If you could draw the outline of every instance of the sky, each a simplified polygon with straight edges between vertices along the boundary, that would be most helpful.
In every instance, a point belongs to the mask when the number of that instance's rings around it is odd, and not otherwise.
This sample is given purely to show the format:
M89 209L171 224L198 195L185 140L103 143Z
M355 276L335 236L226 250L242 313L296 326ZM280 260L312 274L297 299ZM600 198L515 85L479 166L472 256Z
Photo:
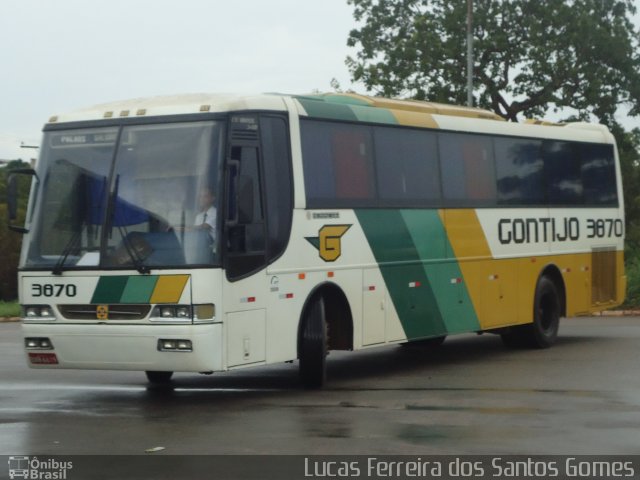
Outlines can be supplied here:
M343 88L365 93L364 86L352 83L345 62L347 55L356 53L346 46L349 31L356 27L352 6L343 0L0 0L0 159L31 158L37 151L30 149L21 149L19 145L39 145L41 127L53 115L105 102L156 95L205 92L218 93L259 93L263 92L302 93L331 90L330 81L335 77ZM628 125L640 125L639 120Z
M105 102L156 95L205 92L218 93L260 93L264 92L309 93L315 90L331 91L331 78L336 78L344 88L353 88L345 62L349 49L346 45L349 31L355 27L353 8L343 0L1 0L0 8L0 159L30 158L35 150L20 149L21 141L30 146L39 144L41 128L50 116Z

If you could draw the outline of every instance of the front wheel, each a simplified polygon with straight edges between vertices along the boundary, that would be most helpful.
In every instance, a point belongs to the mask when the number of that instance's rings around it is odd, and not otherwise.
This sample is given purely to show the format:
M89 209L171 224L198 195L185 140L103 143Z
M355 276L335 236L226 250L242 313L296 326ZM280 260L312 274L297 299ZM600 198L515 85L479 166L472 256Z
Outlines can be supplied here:
M301 380L305 388L322 388L326 381L327 328L325 317L325 309L322 297L317 297L308 306L306 310L303 322L299 346L299 371Z
M174 372L166 371L145 371L149 383L156 385L165 385L169 383Z
M539 279L536 289L534 300L533 323L509 328L506 332L501 335L504 344L509 347L525 347L542 349L551 347L556 342L558 334L560 317L562 312L561 301L556 284L548 277L544 276Z

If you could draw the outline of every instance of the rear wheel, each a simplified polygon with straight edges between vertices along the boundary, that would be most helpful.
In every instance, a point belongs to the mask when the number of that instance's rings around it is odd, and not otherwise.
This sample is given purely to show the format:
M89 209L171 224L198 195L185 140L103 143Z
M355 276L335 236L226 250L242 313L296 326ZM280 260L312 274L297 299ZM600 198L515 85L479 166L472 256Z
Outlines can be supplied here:
M317 297L308 305L303 322L299 346L299 369L301 381L306 388L322 388L326 381L327 330L325 315L325 307L322 297Z
M534 302L533 323L510 328L508 331L502 334L503 343L507 346L512 347L547 348L551 347L557 339L560 318L562 311L562 305L558 290L554 282L548 276L542 276L538 282L534 298Z
M166 371L145 371L149 383L156 385L164 385L169 383L174 372Z

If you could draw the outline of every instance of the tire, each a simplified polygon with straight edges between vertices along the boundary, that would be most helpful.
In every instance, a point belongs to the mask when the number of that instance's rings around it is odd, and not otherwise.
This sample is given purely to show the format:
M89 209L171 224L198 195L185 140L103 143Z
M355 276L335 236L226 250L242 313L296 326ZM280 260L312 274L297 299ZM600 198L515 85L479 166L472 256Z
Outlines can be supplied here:
M504 345L511 348L519 348L524 347L542 349L551 347L557 341L562 305L556 284L548 277L544 276L539 279L534 297L533 322L530 324L513 327L501 335Z
M154 385L165 385L169 383L174 372L166 371L145 371L146 375L149 382Z
M320 296L312 300L306 309L302 329L300 336L299 351L299 370L301 381L304 387L310 389L315 389L322 388L326 381L327 330L325 315L325 308L323 299Z
M534 321L532 325L528 326L530 332L528 336L529 346L535 348L549 348L556 342L558 334L560 318L562 310L561 303L556 285L550 278L543 276L539 281L536 290L534 302Z

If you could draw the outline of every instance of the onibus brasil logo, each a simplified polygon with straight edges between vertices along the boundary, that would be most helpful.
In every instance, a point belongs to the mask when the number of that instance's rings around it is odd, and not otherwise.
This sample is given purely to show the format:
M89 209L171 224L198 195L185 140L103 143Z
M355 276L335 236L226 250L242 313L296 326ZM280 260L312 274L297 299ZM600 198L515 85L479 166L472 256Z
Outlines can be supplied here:
M305 237L308 242L318 249L320 258L327 262L332 262L338 259L341 255L341 238L352 225L324 225L319 231L318 237Z
M36 457L20 456L10 456L8 460L9 475L10 479L49 480L67 480L67 472L73 468L72 462L64 461L60 461L50 458L44 460L40 460Z

